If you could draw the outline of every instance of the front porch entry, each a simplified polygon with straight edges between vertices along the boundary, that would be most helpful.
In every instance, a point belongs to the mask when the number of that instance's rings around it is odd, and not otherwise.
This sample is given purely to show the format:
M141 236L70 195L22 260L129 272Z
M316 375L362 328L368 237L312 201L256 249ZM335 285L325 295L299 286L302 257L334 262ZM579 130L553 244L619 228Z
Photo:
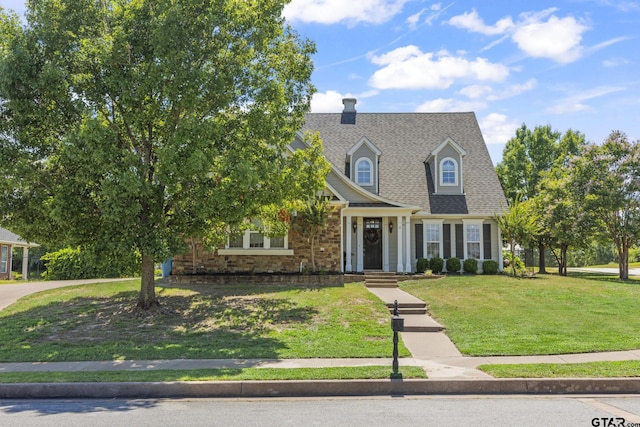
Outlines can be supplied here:
M382 218L364 218L363 222L364 224L363 254L364 260L364 270L382 270Z

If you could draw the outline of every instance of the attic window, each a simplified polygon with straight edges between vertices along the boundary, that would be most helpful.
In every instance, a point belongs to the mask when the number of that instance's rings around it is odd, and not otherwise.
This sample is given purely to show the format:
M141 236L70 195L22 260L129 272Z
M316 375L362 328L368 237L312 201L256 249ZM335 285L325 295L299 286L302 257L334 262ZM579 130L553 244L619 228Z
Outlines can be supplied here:
M457 162L450 158L446 158L441 161L440 167L440 181L441 185L446 186L454 186L458 184L457 179L458 172L457 169Z
M362 185L373 185L372 174L372 162L367 158L362 158L357 161L355 166L356 168L356 183Z

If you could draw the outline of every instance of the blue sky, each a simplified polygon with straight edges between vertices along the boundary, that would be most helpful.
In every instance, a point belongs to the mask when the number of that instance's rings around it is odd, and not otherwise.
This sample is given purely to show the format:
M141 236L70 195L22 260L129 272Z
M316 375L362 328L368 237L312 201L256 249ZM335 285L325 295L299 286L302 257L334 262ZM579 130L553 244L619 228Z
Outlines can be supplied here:
M357 110L361 112L416 112L475 111L494 163L500 160L504 145L522 123L530 127L548 124L562 132L570 128L583 132L589 141L601 143L612 130L624 130L632 141L640 138L640 0L582 0L548 1L499 0L483 1L369 0L293 0L285 9L285 16L300 34L315 41L317 46L313 81L318 91L312 102L312 112L341 112L343 96L358 98ZM0 5L21 12L25 9L23 0L0 0Z

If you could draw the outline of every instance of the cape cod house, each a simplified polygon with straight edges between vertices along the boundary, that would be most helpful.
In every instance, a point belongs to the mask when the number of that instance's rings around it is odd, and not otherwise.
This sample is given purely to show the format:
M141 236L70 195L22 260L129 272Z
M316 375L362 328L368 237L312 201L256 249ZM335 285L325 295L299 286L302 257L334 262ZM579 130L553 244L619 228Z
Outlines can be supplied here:
M492 259L502 266L501 235L494 218L507 204L474 113L356 113L356 99L344 99L343 113L313 113L308 115L303 131L318 131L323 142L326 157L333 167L326 179L325 194L330 197L333 208L328 218L326 232L321 236L315 252L318 269L330 272L360 272L372 270L406 273L415 272L417 259L437 256L444 258L477 259L481 270L481 260ZM190 252L173 258L173 274L240 272L297 272L310 267L310 250L305 240L295 231L290 231L288 235L270 239L257 231L247 231L244 235L230 240L215 252L208 252L195 243ZM306 146L300 135L290 146L294 149L302 149Z

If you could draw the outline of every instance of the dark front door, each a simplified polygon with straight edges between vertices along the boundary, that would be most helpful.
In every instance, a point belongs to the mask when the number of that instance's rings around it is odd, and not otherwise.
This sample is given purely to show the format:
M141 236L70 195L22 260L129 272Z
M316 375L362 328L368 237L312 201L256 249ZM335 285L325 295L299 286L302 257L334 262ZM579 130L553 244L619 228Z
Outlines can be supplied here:
M382 222L381 218L364 218L364 234L363 238L364 260L364 269L382 269Z

